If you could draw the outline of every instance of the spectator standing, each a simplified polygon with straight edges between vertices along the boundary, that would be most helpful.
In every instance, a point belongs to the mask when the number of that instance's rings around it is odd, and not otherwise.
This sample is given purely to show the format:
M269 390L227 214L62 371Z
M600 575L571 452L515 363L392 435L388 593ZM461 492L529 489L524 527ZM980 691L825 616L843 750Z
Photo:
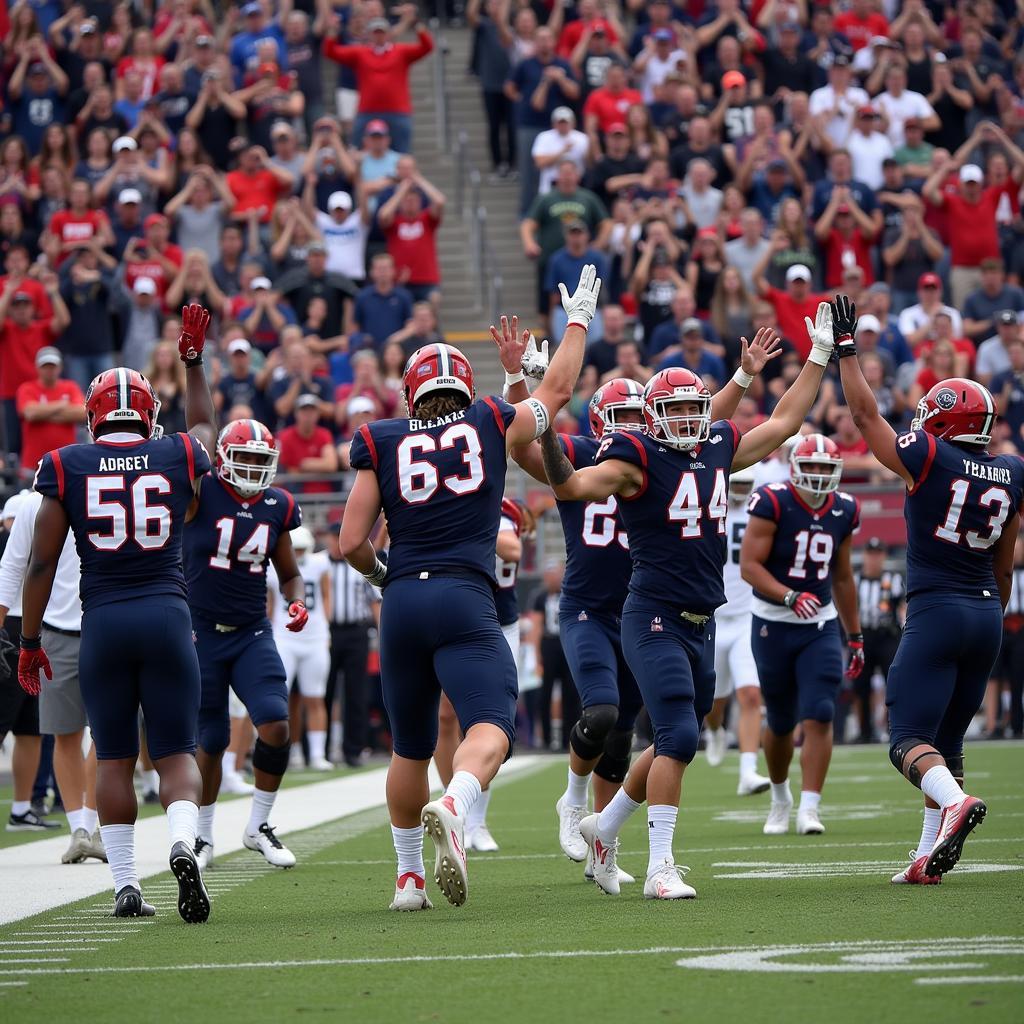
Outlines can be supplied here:
M879 129L880 122L878 114L874 107L868 104L857 109L854 131L847 138L846 147L851 157L853 178L862 182L869 188L877 191L883 184L883 162L893 156L894 150L893 145L888 136Z
M408 290L397 285L396 269L393 257L388 253L381 253L373 257L370 268L370 284L361 289L356 299L353 317L356 331L370 336L378 350L382 348L389 337L405 325L412 313L413 299Z
M1022 331L1017 312L1012 309L1005 309L994 316L996 333L982 342L978 349L975 371L975 375L981 383L988 385L996 375L1004 373L1012 368L1010 350L1013 344L1022 339Z
M103 249L112 246L114 238L106 212L92 208L92 189L88 181L77 179L70 184L68 209L55 212L41 240L41 246L55 269L59 269L62 263L75 252L89 245L94 238Z
M265 423L271 421L267 416L259 379L252 367L252 346L246 338L236 337L227 344L227 369L216 386L212 396L217 413L223 419L230 410L239 406L248 407L254 417Z
M111 314L113 284L116 266L113 260L100 250L82 250L62 269L60 293L69 312L69 322L61 338L61 345L67 361L68 376L84 391L98 374L114 365L115 340Z
M1009 359L1009 368L993 377L989 384L990 391L995 399L1000 419L1009 427L1011 443L1019 450L1024 450L1024 339L1019 332L1009 340L1006 346Z
M516 163L516 132L511 101L505 92L505 84L511 70L509 55L513 40L509 19L508 0L469 0L466 10L466 17L474 32L473 69L480 81L484 109L488 124L488 141L493 173L500 178L505 178Z
M278 60L285 50L284 36L279 25L269 17L263 0L251 0L241 7L242 29L232 37L229 53L231 64L237 79L241 80L247 71L253 70L259 64L258 45L263 40L272 40L277 46ZM237 16L237 8L231 8L231 23Z
M16 393L17 412L21 420L21 467L24 478L30 476L43 456L49 451L74 443L77 426L86 422L86 415L83 392L75 381L61 378L63 361L59 349L46 345L35 356L36 378L21 384Z
M657 366L658 371L673 367L686 368L702 377L712 391L718 391L727 381L727 373L724 362L720 357L708 349L704 341L702 321L692 317L684 321L680 326L678 345L665 350Z
M232 94L230 80L218 66L212 66L201 74L196 101L186 115L185 124L197 134L203 146L217 168L222 171L226 171L232 159L231 140L236 136L236 121L246 116L246 105Z
M828 84L815 90L809 97L809 111L812 118L817 118L824 122L824 131L833 147L844 147L852 130L854 117L857 110L870 104L870 100L866 91L853 83L850 60L847 55L840 53L835 55L828 71Z
M834 189L832 197L815 226L815 236L822 245L825 253L825 284L827 288L840 288L844 271L853 266L859 266L864 274L864 281L868 284L873 282L872 252L875 233L875 223L860 208L851 192L845 186Z
M332 383L330 379L317 373L312 353L306 343L297 339L282 344L283 365L274 371L272 379L266 393L267 402L272 408L273 421L277 427L290 426L295 422L295 413L300 398L311 395L319 399L319 414L325 417L333 414L332 395Z
M891 201L898 204L900 211L897 223L887 226L882 238L882 258L892 289L892 307L897 313L915 303L917 282L923 274L929 272L943 256L943 246L937 234L924 223L924 205L919 197L908 191L897 197L893 197Z
M176 277L183 263L183 254L180 247L170 242L170 226L167 217L158 213L148 215L143 223L143 239L132 238L128 243L123 254L125 281L130 288L138 277L148 277L156 283L158 297L162 300L170 284Z
M266 150L260 145L251 145L242 153L238 170L227 173L226 184L235 199L233 214L236 220L244 220L249 211L256 211L260 225L269 225L273 209L278 198L291 192L295 183L292 174L284 168L271 162Z
M980 265L981 275L980 287L968 295L963 307L963 329L966 336L978 343L990 337L999 323L998 314L1008 310L1024 314L1024 289L1007 283L1004 263L1000 259L985 259Z
M174 222L178 244L183 250L198 249L203 250L212 265L220 258L220 239L224 221L233 210L236 200L223 178L211 166L200 164L190 174L183 188L166 203L163 213Z
M303 203L307 216L311 218L322 237L326 252L326 271L342 275L354 282L362 282L365 277L366 249L370 226L366 192L361 193L359 205L354 209L353 199L349 192L339 191L331 193L327 200L327 213L315 207L315 173L306 175L306 185L303 195Z
M238 297L234 301L236 308L235 315L250 341L266 355L279 345L281 332L286 326L296 324L296 318L293 310L273 289L270 279L261 274L251 279L247 295Z
M756 289L752 272L769 250L770 242L763 237L764 219L756 208L746 208L740 216L741 235L725 243L724 248L726 262L738 270L743 280L744 287L752 294Z
M963 332L962 318L959 312L951 306L944 305L942 301L942 282L938 275L930 271L921 275L917 283L918 302L905 308L898 316L898 328L915 353L926 339L934 336L934 320L938 313L945 313L951 320L953 333L958 336Z
M130 287L122 280L117 283L115 294L115 307L118 311L121 328L121 360L124 365L141 371L149 362L160 336L160 302L155 281L151 278L143 276L135 279Z
M644 104L640 91L629 87L628 69L620 65L612 64L608 69L604 85L590 93L583 107L584 130L590 139L593 153L600 153L603 148L603 136L613 124L627 121L627 115L631 107Z
M440 271L436 245L436 234L442 221L446 199L444 195L421 175L417 173L400 180L392 196L378 208L377 220L385 235L389 252L394 262L398 280L410 293L415 301L439 301Z
M567 325L567 318L559 300L559 284L563 284L571 292L577 287L583 267L590 263L596 267L598 277L608 280L608 263L605 254L590 246L590 233L586 222L577 217L564 222L564 245L553 253L547 263L544 286L549 298L548 308L551 309L549 331L555 337L561 337ZM603 329L602 313L599 308L592 321L595 337L600 337Z
M585 170L591 142L585 133L576 129L576 118L571 108L563 106L555 109L551 116L551 128L537 135L532 148L532 157L539 176L538 192L542 195L550 191L557 176L557 167L564 159L575 162L582 177Z
M12 105L14 131L25 141L30 153L34 156L40 152L45 131L50 124L62 122L64 117L64 98L68 90L68 77L52 58L42 38L33 36L18 53L18 59L7 85L7 93Z
M789 267L785 275L785 291L772 287L764 276L764 271L771 256L771 249L755 271L754 276L758 291L774 308L778 322L779 332L805 360L811 349L804 321L807 316L814 322L819 302L828 300L827 295L815 294L812 290L812 274L806 266L798 264ZM782 244L779 239L772 242L773 249Z
M338 468L337 455L332 435L329 430L319 425L320 400L315 394L301 394L295 402L295 424L285 428L278 433L278 446L280 453L279 465L282 472L300 477L318 477L336 472ZM299 484L303 493L328 493L334 488L329 481L314 479Z

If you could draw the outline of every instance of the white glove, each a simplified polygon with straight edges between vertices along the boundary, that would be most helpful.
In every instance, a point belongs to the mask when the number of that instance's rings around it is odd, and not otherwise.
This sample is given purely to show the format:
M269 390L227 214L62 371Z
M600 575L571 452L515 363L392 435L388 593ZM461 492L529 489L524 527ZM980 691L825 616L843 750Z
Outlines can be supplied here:
M577 325L586 330L595 315L602 282L596 275L595 265L588 264L583 268L576 291L570 296L564 284L559 282L561 302L568 319L568 325Z
M821 302L818 307L814 324L808 317L804 317L808 336L812 343L812 349L808 357L809 361L821 366L826 366L831 358L834 346L834 338L832 324L832 310L829 302Z
M527 376L537 380L542 380L549 365L548 340L544 340L538 344L532 333L523 356L521 368L523 373Z

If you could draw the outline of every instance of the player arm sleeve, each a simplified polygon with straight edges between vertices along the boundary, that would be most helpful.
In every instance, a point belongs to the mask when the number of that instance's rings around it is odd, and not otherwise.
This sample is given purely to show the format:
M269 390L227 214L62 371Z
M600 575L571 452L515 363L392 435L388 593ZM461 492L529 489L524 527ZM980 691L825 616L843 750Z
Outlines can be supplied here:
M896 451L899 458L914 480L914 486L909 490L914 491L924 483L929 473L936 454L936 443L934 438L925 431L917 430L898 435L896 442Z
M776 523L779 521L781 508L778 499L769 486L762 486L754 491L748 500L747 510L749 515Z
M376 471L378 458L376 445L368 424L363 424L355 434L350 444L349 457L350 464L353 469L363 469Z
M632 465L640 471L642 481L638 490L629 496L620 494L620 500L633 501L646 491L648 484L648 462L647 453L642 442L629 431L610 434L602 440L594 459L594 465L599 465L614 460Z
M18 604L31 551L35 520L39 505L38 499L23 504L13 524L9 540L0 562L0 606L9 609Z
M300 506L290 492L282 490L282 495L286 505L285 514L284 530L291 531L302 525L302 511Z
M64 488L64 471L59 451L53 451L43 456L37 469L33 487L39 494L59 500L63 500Z

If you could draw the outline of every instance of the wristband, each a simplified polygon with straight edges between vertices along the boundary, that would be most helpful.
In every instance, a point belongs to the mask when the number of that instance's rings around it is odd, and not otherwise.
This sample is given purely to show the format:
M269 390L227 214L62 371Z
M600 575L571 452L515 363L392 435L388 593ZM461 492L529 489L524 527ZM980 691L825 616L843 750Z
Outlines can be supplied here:
M201 354L193 359L184 359L183 361L187 369L203 365L203 359Z
M864 637L863 633L850 633L847 638L848 644L854 644L858 643L863 645L864 641Z
M798 593L794 590L788 590L783 599L783 604L787 607L791 609L796 602L798 595Z
M378 556L374 568L369 572L363 574L365 579L372 585L378 588L382 586L387 573L387 567Z
M505 386L511 386L525 380L525 375L521 367L519 370L514 373L505 372Z
M567 329L574 326L583 329L586 333L588 330L589 324L584 324L577 321L572 321L567 324Z
M820 347L816 343L812 348L807 361L823 367L827 366L830 360L832 352L831 348Z
M20 645L23 650L31 651L40 650L42 646L41 641L41 636L31 637L27 637L23 635L21 638Z
M750 387L754 380L753 376L749 374L740 367L735 372L731 380L744 390Z
M838 358L856 355L855 340L853 334L845 334L836 340L836 349Z

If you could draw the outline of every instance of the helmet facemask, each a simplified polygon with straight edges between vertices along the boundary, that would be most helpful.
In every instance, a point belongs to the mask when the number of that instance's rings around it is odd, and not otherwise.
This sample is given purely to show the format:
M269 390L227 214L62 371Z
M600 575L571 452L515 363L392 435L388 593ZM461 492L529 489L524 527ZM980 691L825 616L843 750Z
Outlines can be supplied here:
M242 497L253 497L270 487L276 474L279 455L278 451L259 441L252 441L244 443L233 443L221 447L219 453L220 457L219 476L227 483Z
M843 460L823 452L815 452L805 455L792 455L791 460L791 479L794 486L817 497L824 497L838 489L843 467Z
M711 396L707 394L694 394L681 397L676 395L656 395L647 399L647 407L652 421L657 430L657 437L664 443L679 450L690 451L706 441L710 437L711 414ZM670 413L670 407L689 406L697 408L684 413L677 410Z

